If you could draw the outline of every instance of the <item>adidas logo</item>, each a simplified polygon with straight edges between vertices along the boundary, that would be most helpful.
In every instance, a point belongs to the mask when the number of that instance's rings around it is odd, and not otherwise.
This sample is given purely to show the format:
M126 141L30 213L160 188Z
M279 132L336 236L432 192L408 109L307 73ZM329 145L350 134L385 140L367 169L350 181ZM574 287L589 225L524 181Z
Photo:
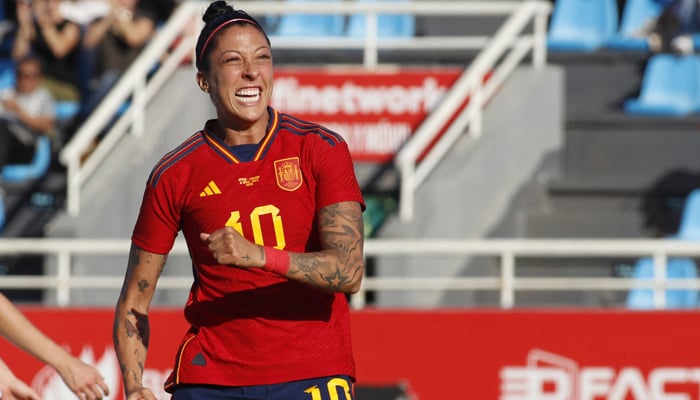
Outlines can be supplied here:
M221 194L221 192L217 185L216 185L214 181L210 181L207 185L199 195L200 197L204 197L213 195L217 194Z

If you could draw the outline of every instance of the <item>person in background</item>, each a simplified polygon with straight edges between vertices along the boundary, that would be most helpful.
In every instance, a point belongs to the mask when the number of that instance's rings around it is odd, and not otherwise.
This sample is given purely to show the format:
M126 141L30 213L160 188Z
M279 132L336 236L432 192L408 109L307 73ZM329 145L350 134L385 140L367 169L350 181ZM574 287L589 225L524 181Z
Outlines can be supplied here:
M24 351L55 369L69 389L79 398L88 400L101 399L109 394L109 389L99 371L94 367L83 362L56 343L42 332L24 316L4 294L0 293L0 335ZM16 377L6 362L0 359L0 397L4 400L41 400L41 398L32 388Z
M154 17L158 24L165 23L172 14L175 9L177 5L178 1L174 0L145 0L143 1L139 1L137 7L142 9L147 12Z
M156 17L144 8L139 6L139 0L108 0L112 10L105 16L92 21L87 27L83 44L86 51L91 52L94 59L94 63L89 84L88 97L85 102L82 113L85 118L99 103L133 62L156 32Z
M60 0L19 0L16 5L16 10L18 25L14 40L12 51L12 58L16 61L32 54L40 59L46 71L46 75L44 84L51 92L56 101L81 101L78 69L81 35L80 26L76 23L64 18L60 11Z
M665 4L660 15L653 20L646 29L649 46L652 53L672 53L680 55L694 54L694 44L692 35L700 30L700 0L664 0Z
M15 75L16 79L15 88L0 94L0 172L7 163L29 163L33 157L36 147L37 138L42 135L47 135L51 137L56 134L55 123L55 101L49 90L42 85L44 79L41 62L37 57L27 56L17 62Z
M155 399L153 391L143 385L143 374L150 339L149 307L169 253L180 230L187 243L193 267L194 280L184 312L190 327L179 346L173 371L164 386L174 400L215 399L286 400L332 399L354 400L355 364L352 349L348 295L359 291L364 273L363 199L347 144L341 136L318 124L281 113L269 106L273 88L272 50L267 35L254 18L222 1L213 1L206 9L195 52L196 83L213 104L217 116L157 163L148 180L132 236L132 245L121 291L116 305L113 336L127 400Z

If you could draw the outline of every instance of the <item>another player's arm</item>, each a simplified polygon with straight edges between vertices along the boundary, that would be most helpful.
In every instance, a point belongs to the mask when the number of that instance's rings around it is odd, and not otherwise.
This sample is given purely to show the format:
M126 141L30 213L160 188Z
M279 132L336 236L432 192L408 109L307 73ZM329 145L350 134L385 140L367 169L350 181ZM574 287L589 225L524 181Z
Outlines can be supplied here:
M231 227L225 227L210 234L203 233L200 238L207 242L209 247L218 263L246 267L255 267L268 269L291 279L296 280L325 291L332 292L355 293L359 290L364 273L363 236L364 229L361 206L358 202L348 201L326 206L319 211L318 226L322 250L317 252L299 253L273 249L268 246L259 246L247 240Z
M148 310L156 288L157 281L161 274L167 259L167 255L154 254L146 251L132 244L125 276L120 295L116 306L113 330L113 340L119 362L123 380L125 394L128 399L133 393L141 393L137 398L149 399L152 394L143 385L142 380L149 342L150 330L148 315Z

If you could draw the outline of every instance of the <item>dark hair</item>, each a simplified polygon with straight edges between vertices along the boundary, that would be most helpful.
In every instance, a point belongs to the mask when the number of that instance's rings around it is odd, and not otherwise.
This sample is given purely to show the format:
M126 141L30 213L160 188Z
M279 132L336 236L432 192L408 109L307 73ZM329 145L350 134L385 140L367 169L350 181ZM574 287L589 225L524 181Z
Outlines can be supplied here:
M28 54L21 58L15 62L15 69L18 70L21 65L33 63L37 64L39 68L39 72L43 75L44 69L44 64L42 59L37 56L33 54Z
M196 46L195 62L198 69L204 71L208 71L210 67L209 58L211 51L215 46L221 28L228 25L239 25L250 24L261 32L270 46L270 41L266 33L258 21L242 10L236 10L224 0L218 0L212 2L207 8L202 18L205 24L199 35Z

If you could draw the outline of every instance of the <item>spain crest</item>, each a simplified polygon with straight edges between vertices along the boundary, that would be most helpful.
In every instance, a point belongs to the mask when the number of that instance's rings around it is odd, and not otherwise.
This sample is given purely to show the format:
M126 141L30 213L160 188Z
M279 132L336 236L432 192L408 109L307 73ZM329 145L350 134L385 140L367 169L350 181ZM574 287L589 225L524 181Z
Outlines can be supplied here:
M277 184L282 190L293 191L297 189L301 186L303 181L300 166L300 162L298 157L294 157L274 161L274 164L276 175Z

